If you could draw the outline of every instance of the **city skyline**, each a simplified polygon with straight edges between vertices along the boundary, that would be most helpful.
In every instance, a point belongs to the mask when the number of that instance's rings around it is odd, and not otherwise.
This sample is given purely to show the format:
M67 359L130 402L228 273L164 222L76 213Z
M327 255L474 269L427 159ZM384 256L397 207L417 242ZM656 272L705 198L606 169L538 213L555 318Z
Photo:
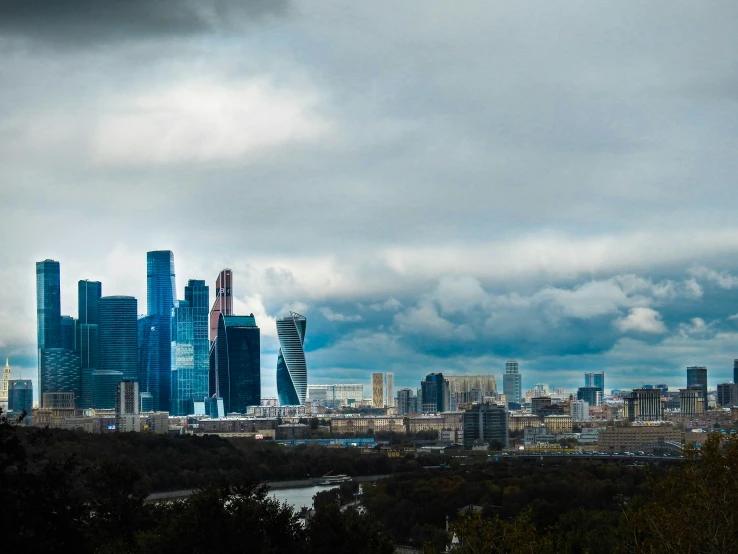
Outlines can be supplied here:
M61 261L62 315L75 315L75 288L79 278L103 282L105 294L135 296L143 313L146 297L144 252L169 248L177 259L177 298L182 298L182 277L211 280L222 267L234 270L233 313L254 314L262 333L262 382L276 383L277 319L294 311L308 315L312 328L306 340L311 383L367 382L372 371L394 373L397 390L429 372L502 375L506 359L519 359L527 380L576 388L584 371L608 373L608 388L634 387L641 381L681 383L686 366L707 366L710 387L730 380L731 361L738 356L738 233L732 176L736 174L733 84L736 58L730 3L713 10L685 4L677 9L629 1L537 3L474 3L455 10L446 3L411 1L388 22L381 5L302 4L289 0L218 9L205 0L202 9L162 18L149 3L135 3L125 19L105 2L91 15L16 8L0 20L5 47L0 57L10 87L0 92L0 109L9 115L0 137L3 269L0 299L0 354L30 375L38 364L32 264L49 257Z

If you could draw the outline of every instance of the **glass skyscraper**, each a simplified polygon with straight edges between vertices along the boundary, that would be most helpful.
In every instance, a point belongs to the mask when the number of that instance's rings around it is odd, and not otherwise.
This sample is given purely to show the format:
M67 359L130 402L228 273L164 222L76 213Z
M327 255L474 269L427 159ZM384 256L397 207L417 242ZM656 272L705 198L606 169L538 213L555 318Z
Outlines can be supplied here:
M442 373L431 373L426 376L425 381L421 381L422 399L422 411L425 413L440 413L448 411L449 397L449 390L448 383Z
M277 389L280 405L304 405L307 391L307 372L305 356L303 347L306 329L306 317L292 311L288 317L276 319L277 330L280 346L277 364Z
M44 393L59 392L70 392L75 394L75 406L80 406L81 398L81 375L80 356L78 352L71 350L59 348L43 348L39 354L39 379L40 399L42 399Z
M81 280L78 283L78 320L80 324L98 324L98 304L102 294L101 282L97 281Z
M31 419L33 402L33 388L31 380L10 380L8 383L8 409L13 412L13 418L16 419L25 410L27 414L22 423L22 425L28 426L32 423Z
M160 316L151 322L156 328L156 333L149 333L150 339L155 339L157 343L149 343L146 349L157 348L159 353L149 355L149 366L154 358L158 361L158 394L144 386L140 387L141 392L150 392L154 397L155 409L164 410L169 409L170 405L172 371L173 367L172 336L172 322L176 291L174 257L172 252L168 250L161 251L151 251L147 253L147 316Z
M508 360L506 363L506 367L505 374L503 374L503 392L508 403L512 403L520 405L522 400L522 387L521 376L519 372L519 366L517 360Z
M701 390L705 408L706 410L708 405L707 392L707 368L703 366L692 366L687 368L687 389L697 389Z
M71 316L62 315L60 320L61 326L61 347L68 350L75 350L76 336L76 320Z
M84 408L93 407L92 394L92 372L98 369L99 346L98 327L98 319L99 301L102 295L102 289L100 281L79 280L78 285L78 313L76 333L76 350L80 353L81 367L81 398L79 407Z
M49 259L36 263L37 329L38 349L49 348L62 348L61 322L60 281L60 264L56 261Z
M260 355L260 331L253 316L226 316L221 314L219 318L218 335L211 351L210 366L216 388L211 396L222 397L225 413L247 413L247 407L261 404Z
M217 336L219 317L221 313L224 315L233 315L232 294L232 271L229 269L222 269L216 280L216 286L215 293L216 297L210 315L210 343L214 342Z
M208 394L209 350L208 330L209 322L208 310L209 296L209 288L203 280L189 280L185 290L185 301L180 300L175 310L172 348L175 353L175 366L172 373L171 414L176 415L187 415L193 413L193 401L202 402Z
M100 371L118 371L122 373L124 380L136 380L138 376L138 344L137 321L137 299L129 296L109 296L100 298L99 303L99 322L98 326L99 348L98 366Z

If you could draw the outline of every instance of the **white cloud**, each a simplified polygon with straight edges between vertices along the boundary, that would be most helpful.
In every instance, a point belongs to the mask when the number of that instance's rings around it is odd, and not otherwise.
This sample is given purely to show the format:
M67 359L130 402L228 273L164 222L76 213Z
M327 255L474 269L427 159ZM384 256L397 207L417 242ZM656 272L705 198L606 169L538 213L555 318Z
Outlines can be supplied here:
M697 267L691 269L690 272L693 276L713 283L720 287L720 288L728 290L738 286L738 277L736 277L727 272L718 272L706 267Z
M615 321L615 325L620 331L624 333L632 331L653 334L662 334L667 332L667 328L661 319L661 315L656 311L650 308L642 307L630 308L628 315Z
M267 79L262 78L241 82L225 83L191 80L132 96L130 92L117 100L117 105L102 116L92 139L92 146L100 163L138 166L147 164L162 165L184 162L226 162L239 160L290 143L316 140L330 131L330 124L315 113L314 109L319 101L319 95L311 89L287 90L278 88Z
M355 315L346 315L339 313L334 312L333 310L328 307L324 307L319 309L324 317L330 321L347 322L357 322L362 320L361 316L357 314Z

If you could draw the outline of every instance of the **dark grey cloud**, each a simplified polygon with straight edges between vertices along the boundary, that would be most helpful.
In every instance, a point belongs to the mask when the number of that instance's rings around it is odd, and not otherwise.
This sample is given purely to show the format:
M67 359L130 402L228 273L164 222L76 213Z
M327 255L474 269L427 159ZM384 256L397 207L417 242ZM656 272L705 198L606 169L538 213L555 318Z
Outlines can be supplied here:
M51 44L63 45L88 46L103 42L124 40L131 41L139 39L176 37L206 33L242 30L257 21L269 16L285 15L289 6L289 0L78 0L55 1L35 0L0 0L0 33L13 37L29 38Z

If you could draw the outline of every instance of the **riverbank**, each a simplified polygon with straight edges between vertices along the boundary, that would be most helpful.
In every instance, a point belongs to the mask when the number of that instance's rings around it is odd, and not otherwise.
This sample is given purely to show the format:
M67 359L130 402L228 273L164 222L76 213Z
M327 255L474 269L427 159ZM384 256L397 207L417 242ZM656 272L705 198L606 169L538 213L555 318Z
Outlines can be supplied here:
M272 490L314 487L321 478L308 478L310 479L279 481L273 481L264 483ZM147 497L146 502L157 502L185 498L192 494L196 489L188 489L184 490L159 492L152 493ZM391 473L382 475L377 475L352 477L352 481L360 483L365 482L373 482L383 478L390 477Z

